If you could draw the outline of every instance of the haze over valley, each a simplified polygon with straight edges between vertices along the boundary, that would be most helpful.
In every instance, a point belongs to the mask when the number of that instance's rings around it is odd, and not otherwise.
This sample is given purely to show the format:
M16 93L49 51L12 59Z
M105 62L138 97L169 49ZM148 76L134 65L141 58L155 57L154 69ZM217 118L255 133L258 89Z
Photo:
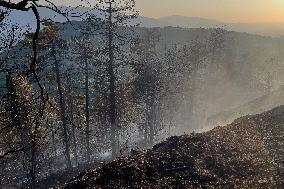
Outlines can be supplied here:
M0 188L18 189L59 188L71 189L106 188L114 189L131 188L264 188L270 189L283 188L284 174L284 15L284 4L280 1L253 0L249 1L241 0L224 1L210 0L195 1L191 0L124 0L88 1L26 0L12 1L0 0Z

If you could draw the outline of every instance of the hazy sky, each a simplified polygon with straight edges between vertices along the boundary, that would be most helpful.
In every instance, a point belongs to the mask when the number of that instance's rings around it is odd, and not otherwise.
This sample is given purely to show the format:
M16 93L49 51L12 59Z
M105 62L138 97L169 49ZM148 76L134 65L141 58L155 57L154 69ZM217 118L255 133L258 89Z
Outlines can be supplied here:
M217 20L231 22L284 22L284 0L137 0L137 10L139 10L141 15L151 17L159 17L173 15L193 16L198 17L217 19ZM67 4L78 2L81 0L74 0L70 1L66 0L56 0L60 4Z

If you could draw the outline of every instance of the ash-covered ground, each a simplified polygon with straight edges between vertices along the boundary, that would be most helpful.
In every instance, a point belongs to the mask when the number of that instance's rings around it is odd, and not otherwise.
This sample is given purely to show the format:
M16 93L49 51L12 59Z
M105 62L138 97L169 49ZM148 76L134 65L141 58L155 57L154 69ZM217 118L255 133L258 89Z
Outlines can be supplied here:
M172 137L161 143L146 151L136 151L132 156L126 157L122 157L95 170L89 170L72 179L69 183L65 184L65 189L80 188L284 188L284 105L258 115L241 117L233 122L233 123L223 127L218 127L208 132L198 134L194 133L187 135Z

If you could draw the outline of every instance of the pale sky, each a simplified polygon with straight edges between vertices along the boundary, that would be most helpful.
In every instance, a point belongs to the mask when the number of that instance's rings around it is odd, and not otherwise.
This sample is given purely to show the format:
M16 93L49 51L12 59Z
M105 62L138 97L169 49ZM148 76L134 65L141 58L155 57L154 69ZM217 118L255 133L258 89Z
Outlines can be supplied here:
M173 15L190 16L215 19L220 21L233 22L284 22L284 0L137 0L137 5L136 9L140 11L140 15L150 17L160 17ZM72 4L74 5L81 0L56 0L60 4Z

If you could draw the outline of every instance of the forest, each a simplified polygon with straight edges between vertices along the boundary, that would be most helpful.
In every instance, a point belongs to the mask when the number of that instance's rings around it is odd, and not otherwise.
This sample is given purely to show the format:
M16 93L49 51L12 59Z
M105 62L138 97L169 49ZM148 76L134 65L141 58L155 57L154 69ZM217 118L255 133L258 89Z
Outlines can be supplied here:
M140 26L139 21L140 16L135 6L135 0L119 0L93 1L89 8L73 7L61 7L50 1L32 0L10 1L0 0L0 172L0 188L187 188L282 188L284 177L284 116L284 71L283 60L284 38L267 36L230 30L221 27L203 28L199 27L191 28L174 26L152 27ZM13 20L13 11L28 12L32 17L32 24L23 26ZM64 20L59 22L56 17L42 17L40 12L45 8Z

